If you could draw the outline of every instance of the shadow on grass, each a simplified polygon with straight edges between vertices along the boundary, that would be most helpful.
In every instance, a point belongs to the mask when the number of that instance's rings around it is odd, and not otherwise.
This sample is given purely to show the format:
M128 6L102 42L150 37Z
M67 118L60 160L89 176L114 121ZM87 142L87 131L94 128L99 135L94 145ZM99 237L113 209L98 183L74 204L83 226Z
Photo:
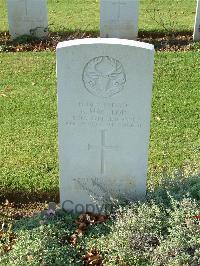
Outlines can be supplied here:
M49 32L49 33L48 37L43 38L39 38L32 36L28 35L24 35L20 36L13 40L10 35L9 32L0 32L0 45L6 44L8 45L12 45L14 46L22 44L40 43L42 42L44 43L49 42L50 45L54 41L58 42L61 41L74 39L85 38L96 38L100 36L99 31L85 31L78 29L75 31L67 31L53 32Z
M0 203L2 203L6 201L7 200L10 202L17 203L15 204L23 203L46 202L50 202L52 201L58 203L59 201L59 190L55 191L56 190L48 191L36 191L16 190L10 190L8 189L4 190L0 189Z
M156 187L154 191L151 192L147 191L147 197L160 194L163 198L163 199L167 197L167 191L176 198L178 197L181 199L187 192L192 196L190 197L200 200L200 173L195 175L186 177L181 175L173 178L167 177L163 180L161 184ZM20 203L48 202L52 201L58 203L59 201L59 190L45 191L36 191L16 190L12 190L6 189L8 190L0 190L0 202L5 202L7 199L9 202Z
M33 37L27 36L22 36L12 41L8 32L0 32L0 52L7 52L12 51L10 52L37 51L45 51L43 50L55 51L56 47L59 42L76 39L89 38L96 38L100 36L99 31L83 31L78 29L75 31L70 31L50 32L48 38L42 39L37 39ZM191 31L170 32L148 31L139 31L138 37L138 41L150 43L154 45L156 50L171 50L175 51L180 50L189 50L190 46L193 42L192 35Z
M160 31L154 30L156 31L150 31L142 30L138 32L138 36L142 38L151 38L155 39L162 38L168 36L168 38L174 38L178 36L192 36L193 33L194 32L185 30L181 31Z
M191 31L171 32L156 32L140 31L138 35L138 40L140 41L147 42L153 44L156 50L160 50L161 51L166 50L171 51L169 50L176 51L181 50L185 51L186 50L190 50L193 40L192 32Z

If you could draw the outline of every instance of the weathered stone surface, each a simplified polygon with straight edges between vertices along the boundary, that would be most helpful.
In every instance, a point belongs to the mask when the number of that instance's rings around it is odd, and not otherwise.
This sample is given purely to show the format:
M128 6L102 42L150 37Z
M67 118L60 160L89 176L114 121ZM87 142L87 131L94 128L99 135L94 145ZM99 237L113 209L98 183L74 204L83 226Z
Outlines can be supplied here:
M101 37L106 38L117 38L135 40L137 39L138 31L138 27L139 5L139 1L137 0L101 0L100 5L100 33Z
M48 35L48 19L47 4L46 0L7 0L8 11L9 31L12 38L16 38L23 35L29 35L41 38L42 37L44 37Z
M60 190L61 202L64 209L79 211L99 211L98 206L102 206L109 197L117 198L122 197L129 199L141 199L145 196L150 124L151 102L153 71L154 49L152 45L134 41L114 39L84 39L59 43L57 47L58 106L59 124L59 151L60 173ZM96 199L99 205L93 202L92 198Z

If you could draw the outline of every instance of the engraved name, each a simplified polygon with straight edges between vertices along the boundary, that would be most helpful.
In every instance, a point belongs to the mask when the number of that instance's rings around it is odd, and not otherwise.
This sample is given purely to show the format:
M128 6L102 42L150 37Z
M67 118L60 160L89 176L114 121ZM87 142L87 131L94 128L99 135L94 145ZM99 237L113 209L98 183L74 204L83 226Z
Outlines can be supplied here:
M77 102L75 110L67 120L66 123L67 126L96 126L109 127L134 128L132 127L141 128L142 126L141 121L135 117L134 113L132 112L127 103L113 103L103 102L105 103L99 102Z

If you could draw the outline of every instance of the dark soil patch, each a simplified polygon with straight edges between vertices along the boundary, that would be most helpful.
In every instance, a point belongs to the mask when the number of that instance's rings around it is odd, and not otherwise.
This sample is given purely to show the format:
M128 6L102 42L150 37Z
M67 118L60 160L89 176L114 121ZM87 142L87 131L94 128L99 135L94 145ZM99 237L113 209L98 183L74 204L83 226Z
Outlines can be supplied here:
M54 32L50 33L48 38L41 40L30 38L26 38L22 37L17 39L19 40L12 41L8 32L0 33L0 52L14 52L33 51L37 52L44 51L55 51L58 42L69 40L85 38L94 38L99 37L99 32L93 31L95 32L84 32L78 31L76 32L60 32L56 33ZM138 41L141 41L153 44L157 51L186 51L191 50L192 44L193 43L192 32L163 33L161 32L139 32Z
M51 200L52 199L56 198L57 202L59 201L58 197L58 193L53 196L53 193L47 194L49 193L34 193L29 195L24 192L25 193L16 192L12 192L14 193L5 193L3 197L2 195L0 198L0 230L1 230L3 226L8 226L13 220L17 220L22 218L25 217L30 217L37 213L39 213L44 210L48 208L48 204Z
M186 51L191 50L191 45L194 43L193 40L192 32L187 31L189 32L181 32L165 34L166 33L152 32L139 32L138 40L144 42L150 43L154 45L155 49L158 51Z
M0 228L1 229L6 229L6 228L11 221L14 220L18 220L24 217L30 217L34 214L39 213L45 209L46 207L47 209L47 203L42 203L38 202L32 203L25 203L27 204L9 202L7 199L6 201L1 203L0 206L0 223L1 227L4 226L5 228Z
M25 203L23 204L39 202L41 203L48 202L59 202L59 191L46 191L48 192L40 191L36 192L30 191L31 192L25 191L7 191L3 190L2 192L0 189L0 204L4 203L7 199L10 202L15 202L13 203L18 204Z
M35 39L27 36L23 36L13 41L12 41L8 32L2 33L0 33L0 52L17 52L32 51L36 52L45 51L55 51L58 43L64 41L76 39L89 38L93 38L98 37L96 32L84 32L79 31L75 32L55 33L50 33L48 37L42 40L38 39Z

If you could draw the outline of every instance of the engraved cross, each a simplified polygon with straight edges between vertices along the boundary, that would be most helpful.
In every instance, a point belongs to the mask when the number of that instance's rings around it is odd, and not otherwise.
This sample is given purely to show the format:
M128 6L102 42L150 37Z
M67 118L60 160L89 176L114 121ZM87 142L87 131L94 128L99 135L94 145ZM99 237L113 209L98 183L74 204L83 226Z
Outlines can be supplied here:
M117 1L119 2L113 2L113 4L118 6L118 12L117 19L119 20L121 13L121 7L125 6L128 4L126 2L119 0Z
M34 22L34 20L32 19L30 19L29 14L30 12L28 10L28 5L27 0L25 0L25 15L23 19L25 22Z
M26 13L26 17L28 17L28 13L27 0L25 0L25 7Z
M105 151L110 150L116 150L120 147L116 146L107 146L106 143L106 132L105 130L101 130L101 146L94 145L88 144L88 151L94 148L98 148L99 149L100 147L101 157L101 174L102 176L105 175L105 169L106 171L105 162Z
M30 19L30 13L29 15L30 12L28 8L28 5L27 0L25 0L24 4L25 2L25 15L23 19L25 22L35 22L35 20L31 17ZM38 23L40 20L42 23L42 18L41 20L37 19Z

